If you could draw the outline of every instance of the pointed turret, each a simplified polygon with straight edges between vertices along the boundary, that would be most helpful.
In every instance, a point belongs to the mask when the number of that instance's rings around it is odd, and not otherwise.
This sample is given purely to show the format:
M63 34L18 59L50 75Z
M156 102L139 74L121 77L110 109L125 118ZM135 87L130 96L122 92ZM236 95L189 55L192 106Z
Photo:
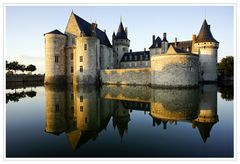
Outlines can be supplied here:
M210 25L208 25L206 19L204 20L199 33L197 37L196 42L214 42L218 43L218 42L213 36L210 30Z
M127 36L126 31L125 31L121 20L119 27L118 26L118 30L116 36L115 40L116 39L128 39Z
M124 27L122 23L122 20L120 20L120 23L116 34L115 36L115 32L112 37L113 41L114 57L115 55L114 62L115 68L120 68L120 62L124 53L127 53L129 51L130 41L128 38L128 30L126 27L124 30Z
M219 47L219 43L213 36L210 30L210 27L205 18L205 20L204 20L199 33L196 39L196 41L194 37L193 39L195 40L194 47L193 46L194 52L195 54L196 52L199 56L200 68L200 81L204 81L213 82L217 81L217 56L218 52L217 52Z

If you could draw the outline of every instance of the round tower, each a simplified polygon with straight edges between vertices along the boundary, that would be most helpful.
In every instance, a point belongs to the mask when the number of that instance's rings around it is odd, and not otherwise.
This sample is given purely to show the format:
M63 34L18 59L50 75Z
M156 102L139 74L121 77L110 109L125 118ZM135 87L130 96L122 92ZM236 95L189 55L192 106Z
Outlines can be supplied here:
M124 53L129 52L130 40L128 38L127 33L127 29L126 27L124 31L124 28L122 22L121 20L116 36L114 32L113 34L112 39L113 46L113 49L115 54L114 56L116 57L115 62L116 67L119 68L120 66L120 62Z
M201 28L199 33L194 44L194 46L199 54L200 70L200 81L206 81L213 82L217 81L217 57L218 52L219 42L215 40L210 30L210 25L208 25L206 20L204 20L204 21Z
M66 94L65 89L58 85L46 85L45 88L46 108L45 106L46 116L46 125L45 132L55 134L57 135L62 133L63 132L67 129L66 122L65 114L66 112Z
M213 126L219 121L217 109L217 86L215 85L204 85L200 87L200 91L199 112L198 117L194 120L193 121L193 127L197 127L204 142L210 137L210 133Z
M45 44L45 76L44 83L47 84L63 82L65 82L66 69L65 58L65 52L64 50L66 42L66 35L57 30L55 30L48 33L44 34Z

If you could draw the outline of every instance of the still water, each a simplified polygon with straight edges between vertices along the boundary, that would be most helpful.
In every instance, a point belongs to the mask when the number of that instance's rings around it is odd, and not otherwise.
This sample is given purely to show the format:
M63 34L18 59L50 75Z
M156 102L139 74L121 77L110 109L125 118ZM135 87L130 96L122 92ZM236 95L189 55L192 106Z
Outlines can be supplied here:
M233 129L233 87L219 87L215 85L203 85L196 89L157 89L141 86L102 86L100 89L93 86L68 86L64 87L50 86L31 87L6 90L6 156L9 157L233 157L233 150L234 146L233 139L234 134Z

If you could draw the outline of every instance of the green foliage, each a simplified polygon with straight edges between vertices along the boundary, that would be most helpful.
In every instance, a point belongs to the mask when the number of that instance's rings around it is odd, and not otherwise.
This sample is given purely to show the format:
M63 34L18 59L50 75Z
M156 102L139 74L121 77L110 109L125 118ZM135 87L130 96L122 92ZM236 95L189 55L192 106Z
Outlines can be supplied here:
M19 100L20 99L25 98L27 96L31 98L35 97L37 93L36 91L26 91L16 92L16 91L13 93L6 93L6 103L10 102L8 101L18 102Z
M227 86L221 85L223 86L219 86L218 89L221 94L221 97L226 100L228 101L232 101L234 97L234 90L233 85Z
M17 70L18 71L22 71L24 74L24 71L27 71L32 72L36 70L36 66L31 64L26 67L24 64L20 64L16 61L10 62L6 61L6 70L9 72L14 71L16 75Z
M32 72L36 70L36 66L31 64L26 67L26 71L28 71Z
M223 58L219 64L218 62L218 73L222 76L233 76L234 72L234 60L233 56L228 56L224 58Z

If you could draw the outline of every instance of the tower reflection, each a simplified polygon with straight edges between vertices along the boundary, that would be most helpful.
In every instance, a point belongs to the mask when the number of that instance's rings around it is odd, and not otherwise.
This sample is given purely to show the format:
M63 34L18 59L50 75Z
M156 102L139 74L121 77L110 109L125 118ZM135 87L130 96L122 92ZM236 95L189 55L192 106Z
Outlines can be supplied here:
M198 117L194 120L193 121L193 126L194 128L197 127L204 142L210 137L210 132L214 124L218 122L217 107L217 86L215 85L205 85L201 86L199 90L200 90L199 109L199 113Z
M95 140L103 129L106 129L111 119L113 128L117 130L121 139L129 130L128 124L131 120L131 112L134 110L139 110L150 114L145 117L151 117L153 126L159 125L163 126L163 129L167 129L168 124L177 124L177 122L182 121L189 123L193 128L197 127L204 142L206 141L214 124L218 121L217 108L217 87L214 85L205 85L195 89L157 89L141 86L102 86L99 90L94 86L67 86L65 87L45 85L46 103L46 125L45 132L58 135L62 133L66 134L69 142L73 150L75 150L80 146L91 140Z

